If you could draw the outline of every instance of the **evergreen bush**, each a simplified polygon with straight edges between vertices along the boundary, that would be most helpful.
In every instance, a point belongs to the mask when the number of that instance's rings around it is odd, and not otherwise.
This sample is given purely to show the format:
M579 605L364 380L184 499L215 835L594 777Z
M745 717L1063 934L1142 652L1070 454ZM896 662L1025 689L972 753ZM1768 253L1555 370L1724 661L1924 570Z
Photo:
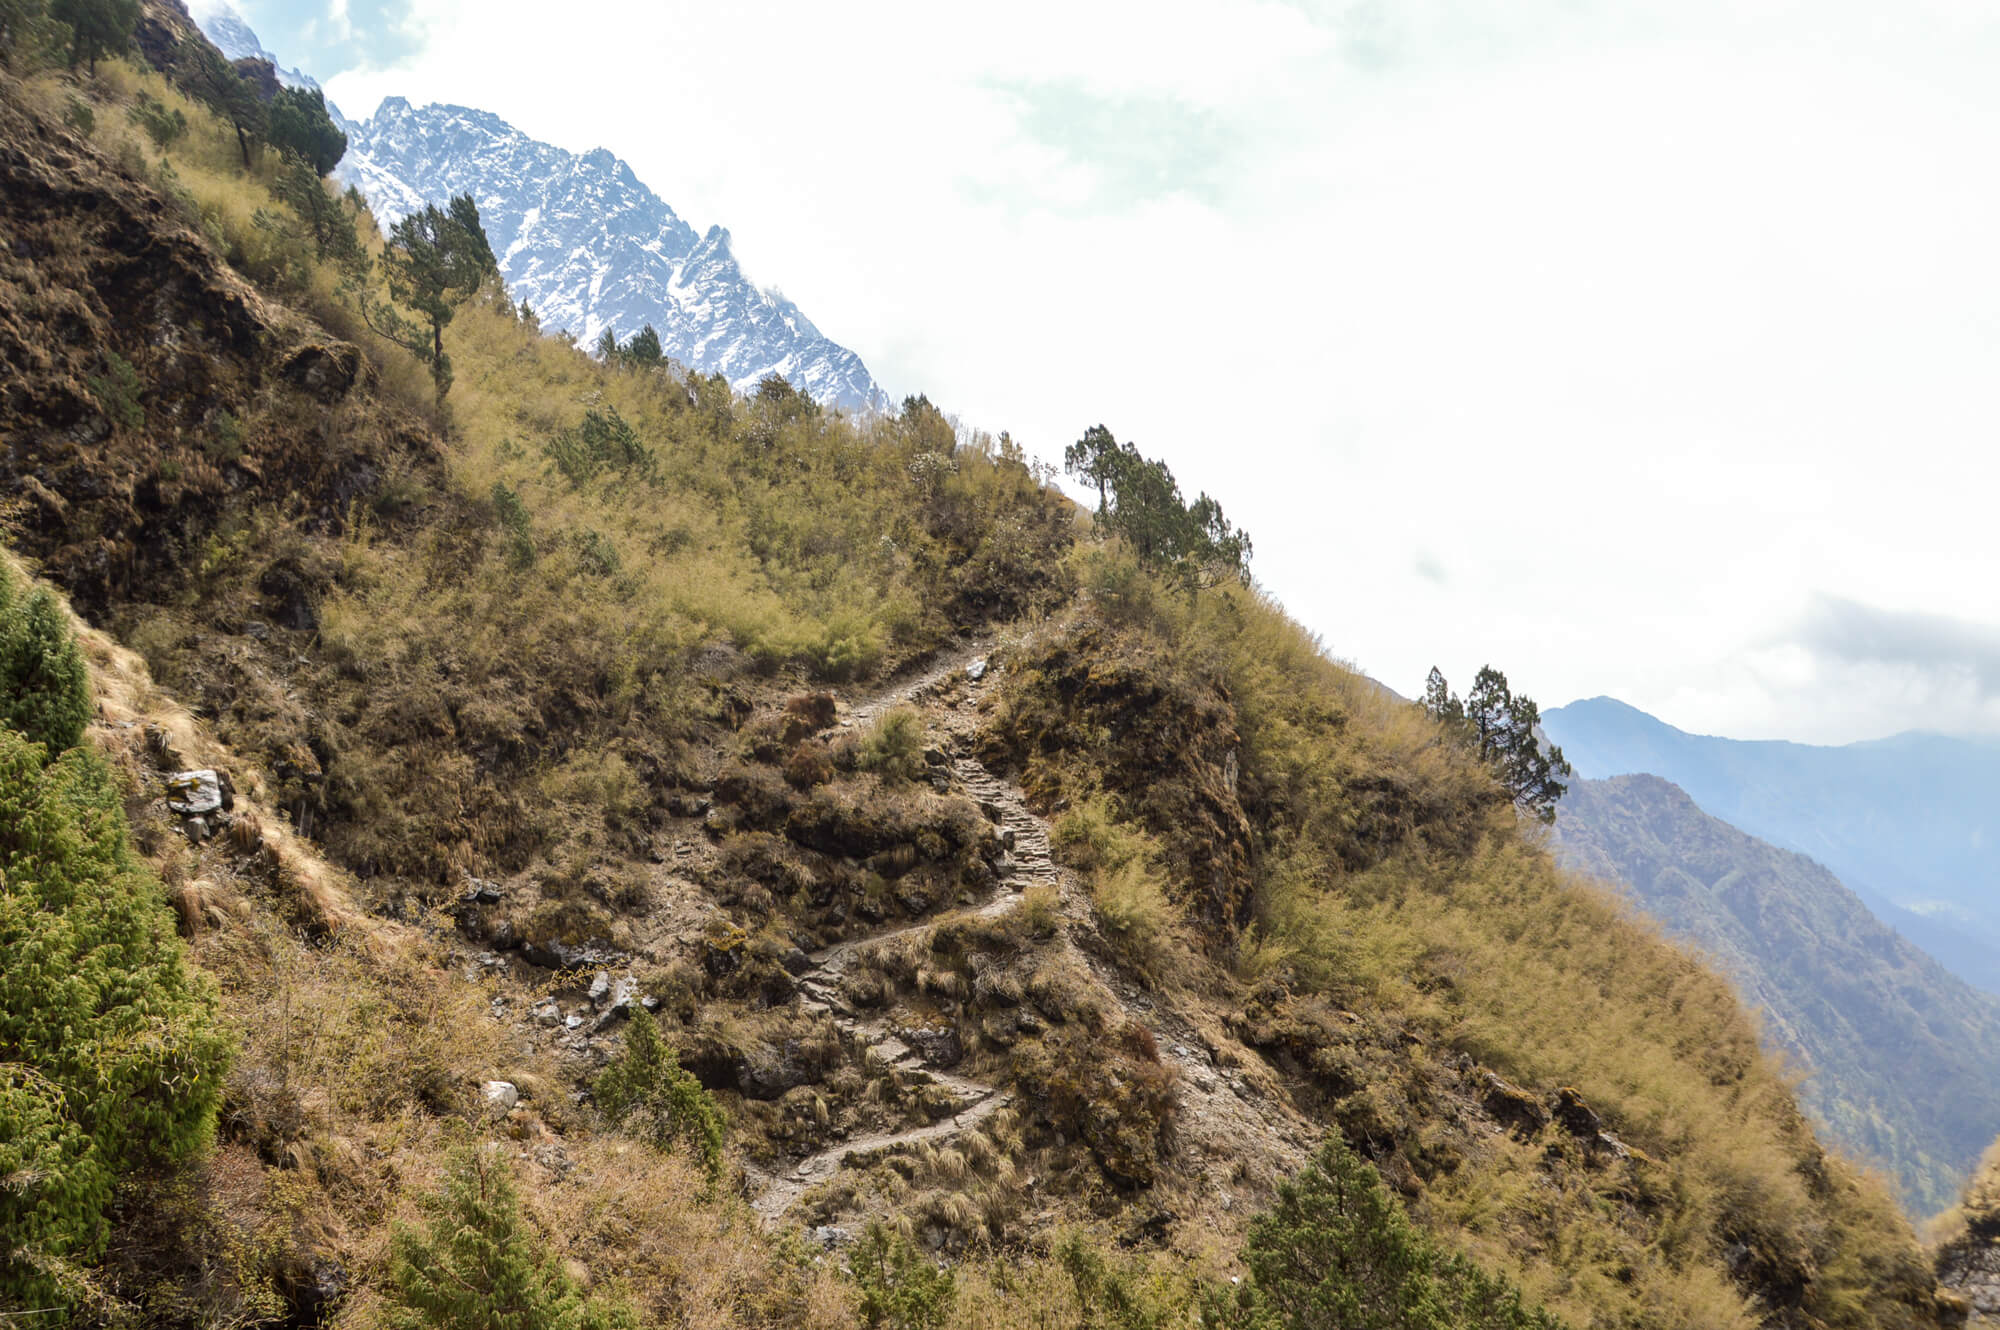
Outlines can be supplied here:
M1523 1306L1516 1288L1441 1247L1431 1236L1411 1223L1374 1168L1336 1135L1295 1179L1281 1185L1276 1205L1253 1224L1244 1255L1252 1276L1239 1291L1233 1307L1211 1310L1210 1322L1251 1330L1538 1330L1561 1330L1561 1323L1541 1310Z
M4 569L0 569L0 723L43 746L51 757L79 744L93 711L86 667L58 603L48 591L39 589L23 597Z
M429 1219L425 1232L402 1226L392 1235L388 1324L396 1330L623 1330L638 1323L624 1303L586 1297L537 1235L522 1208L508 1165L484 1151L462 1150L453 1156L442 1193L428 1201Z
M128 848L122 805L101 758L79 746L49 761L46 750L11 729L0 728L0 1243L0 1300L28 1307L60 1306L67 1299L65 1269L96 1257L106 1238L105 1211L120 1173L144 1166L172 1164L200 1150L211 1136L229 1046L216 1024L216 995L205 977L189 970L159 881L140 867Z
M917 1251L907 1238L892 1234L878 1223L871 1223L852 1251L849 1268L860 1293L860 1313L866 1326L895 1330L936 1330L948 1319L956 1297L955 1281L951 1271L934 1263Z
M653 1017L642 1008L634 1008L627 1027L625 1051L601 1073L593 1088L598 1104L608 1117L659 1150L669 1150L682 1143L690 1149L713 1183L720 1177L725 1119L720 1108L692 1074L679 1067L675 1050L664 1040Z

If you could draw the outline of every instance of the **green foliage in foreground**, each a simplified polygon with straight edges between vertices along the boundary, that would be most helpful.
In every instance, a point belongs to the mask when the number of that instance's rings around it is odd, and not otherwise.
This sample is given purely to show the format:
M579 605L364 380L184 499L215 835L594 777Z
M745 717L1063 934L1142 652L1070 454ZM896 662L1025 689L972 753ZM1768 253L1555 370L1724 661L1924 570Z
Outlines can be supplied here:
M1298 1177L1280 1186L1277 1203L1252 1226L1245 1255L1252 1276L1239 1290L1233 1307L1215 1308L1208 1320L1244 1330L1548 1330L1561 1330L1562 1323L1541 1310L1523 1306L1518 1289L1443 1248L1430 1235L1414 1226L1373 1168L1336 1135Z
M878 1223L871 1223L850 1254L849 1270L860 1292L859 1309L864 1325L892 1330L935 1330L945 1324L955 1303L956 1287L952 1272L925 1257L904 1237L893 1235Z
M712 1183L720 1178L725 1120L721 1110L693 1074L679 1067L675 1050L666 1043L650 1013L635 1006L628 1025L625 1052L602 1072L593 1088L599 1107L615 1122L661 1151L685 1144L705 1170Z
M28 1307L57 1306L68 1299L68 1270L97 1256L106 1238L105 1211L120 1173L143 1166L173 1163L201 1149L211 1137L228 1046L217 1024L213 986L189 970L157 879L140 867L127 848L124 813L108 772L94 752L80 746L48 762L44 748L0 727L0 1241L0 1301Z
M0 723L55 756L79 744L93 712L85 664L58 603L45 588L24 596L4 567L0 567Z
M453 1158L442 1194L430 1199L427 1230L399 1228L392 1237L388 1324L398 1330L620 1330L638 1323L624 1304L586 1297L534 1231L504 1160L482 1151L461 1151Z

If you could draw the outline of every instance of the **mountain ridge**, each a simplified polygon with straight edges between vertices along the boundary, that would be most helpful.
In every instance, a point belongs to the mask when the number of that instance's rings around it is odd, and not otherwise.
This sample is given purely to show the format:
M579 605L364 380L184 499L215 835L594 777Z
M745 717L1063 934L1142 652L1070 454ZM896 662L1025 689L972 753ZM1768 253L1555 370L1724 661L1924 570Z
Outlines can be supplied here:
M1574 870L1622 885L1637 905L1727 973L1748 1004L1763 1010L1765 1038L1813 1072L1801 1089L1801 1099L1832 1138L1893 1172L1912 1213L1937 1213L1955 1201L1983 1148L2000 1130L2000 999L1973 988L1873 915L1864 902L1819 863L1752 837L1705 812L1685 791L1655 774L1630 774L1575 782L1559 806L1555 835L1559 859Z
M1748 741L1690 734L1614 698L1587 699L1542 713L1542 724L1583 778L1598 779L1641 771L1660 776L1685 790L1705 812L1779 847L1805 854L1826 866L1881 917L1970 983L1989 993L2000 993L2000 838L1988 840L1985 829L1992 792L2000 790L2000 745L1987 740L1911 732L1839 747L1822 747L1777 740Z
M601 145L581 154L535 139L490 110L446 104L423 104L392 94L363 120L334 113L349 142L334 178L361 191L385 229L409 213L464 192L474 195L509 291L532 307L543 327L572 334L586 346L610 329L623 341L650 324L659 334L665 355L699 371L723 374L737 391L751 391L765 376L778 375L819 402L859 410L884 410L890 400L857 354L829 338L793 301L750 280L735 257L729 230L716 224L699 234L639 178L628 163ZM218 4L197 19L224 52L277 61L235 10Z

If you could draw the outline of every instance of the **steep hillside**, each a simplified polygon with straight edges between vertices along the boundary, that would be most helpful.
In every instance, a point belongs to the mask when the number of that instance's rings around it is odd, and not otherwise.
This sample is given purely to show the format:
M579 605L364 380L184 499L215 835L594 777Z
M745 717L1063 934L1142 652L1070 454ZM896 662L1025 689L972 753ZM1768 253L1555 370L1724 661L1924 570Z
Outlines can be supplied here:
M1483 762L1421 713L1340 666L1250 586L1095 527L1004 439L963 438L929 401L858 420L770 382L744 397L721 377L597 362L535 328L485 274L452 293L448 396L378 324L390 293L381 234L153 72L106 60L97 73L0 74L0 531L88 619L104 749L124 777L131 828L238 1040L207 1157L119 1180L117 1240L64 1287L80 1321L161 1325L446 1325L445 1309L508 1281L535 1325L1297 1325L1296 1305L1389 1305L1479 1326L1926 1327L1951 1321L1925 1255L1884 1191L1820 1146L1727 984L1556 865ZM186 15L151 0L145 50L188 79ZM191 769L231 775L234 806L190 805Z
M1615 700L1600 697L1543 713L1544 727L1584 777L1595 779L1636 772L1655 774L1685 789L1703 809L1750 834L1822 862L1890 925L1967 981L1990 993L2000 993L2000 848L1986 832L1994 797L2000 790L2000 743L1914 733L1834 748L1777 742L1743 742L1684 733Z
M1574 783L1558 809L1558 858L1573 870L1628 887L1637 905L1719 967L1760 1015L1766 1038L1808 1072L1801 1100L1830 1137L1861 1158L1875 1160L1895 1176L1911 1214L1933 1214L1954 1203L1983 1147L2000 1131L2000 1001L1971 988L1871 916L1864 904L1818 863L1757 840L1705 814L1683 791L1658 777L1640 775Z

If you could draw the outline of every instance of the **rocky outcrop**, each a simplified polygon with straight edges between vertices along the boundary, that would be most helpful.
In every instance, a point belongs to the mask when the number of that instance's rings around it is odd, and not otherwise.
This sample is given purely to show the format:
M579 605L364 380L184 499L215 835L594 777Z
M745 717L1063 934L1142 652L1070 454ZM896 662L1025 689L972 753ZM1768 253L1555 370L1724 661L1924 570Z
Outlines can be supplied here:
M316 523L339 530L353 501L379 486L392 451L427 454L415 421L389 419L377 403L351 400L369 371L357 349L270 302L226 265L191 224L191 208L107 159L81 136L40 118L21 97L0 96L0 496L10 541L67 591L80 612L94 618L116 601L174 598L227 509L266 494L274 505L295 496ZM159 43L174 40L171 7L149 10Z

